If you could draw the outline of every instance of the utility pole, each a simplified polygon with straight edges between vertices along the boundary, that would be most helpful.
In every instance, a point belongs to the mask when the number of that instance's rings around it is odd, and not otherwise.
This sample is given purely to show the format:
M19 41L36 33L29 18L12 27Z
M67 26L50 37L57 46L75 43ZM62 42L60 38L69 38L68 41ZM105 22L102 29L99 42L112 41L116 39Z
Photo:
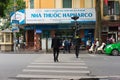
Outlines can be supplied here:
M96 4L95 8L96 12L96 22L95 31L95 35L94 39L98 38L101 44L101 26L102 28L101 21L101 0L96 0Z
M13 37L14 47L14 51L16 51L16 44L17 46L16 42L17 38L16 40L16 32L13 31ZM16 21L16 0L14 0L14 9L15 19ZM16 23L14 23L14 27L16 27Z

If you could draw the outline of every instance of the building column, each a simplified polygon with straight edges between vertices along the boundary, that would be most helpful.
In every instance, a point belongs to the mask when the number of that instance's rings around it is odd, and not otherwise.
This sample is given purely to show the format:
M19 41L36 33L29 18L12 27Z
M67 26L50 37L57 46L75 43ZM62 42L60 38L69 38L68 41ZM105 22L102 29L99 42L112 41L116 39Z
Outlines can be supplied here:
M55 0L55 8L62 8L62 2L63 4L62 0Z
M28 31L26 31L25 35L26 33L26 47L28 47Z
M34 50L37 50L37 37L36 30L34 30Z
M36 30L34 30L34 50L41 50L42 49L41 46L41 37L40 33L36 33Z

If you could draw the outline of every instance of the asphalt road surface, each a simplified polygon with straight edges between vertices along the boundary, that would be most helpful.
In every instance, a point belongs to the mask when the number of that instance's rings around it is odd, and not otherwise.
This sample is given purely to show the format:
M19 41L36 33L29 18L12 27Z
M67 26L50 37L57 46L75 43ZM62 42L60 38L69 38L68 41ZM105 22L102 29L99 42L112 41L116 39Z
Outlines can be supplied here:
M58 63L54 63L53 60L53 56L52 54L48 54L42 53L38 54L32 53L34 54L21 54L5 53L1 53L0 56L0 80L13 80L13 77L24 78L29 78L27 77L36 78L42 78L41 80L47 76L49 77L47 78L59 78L61 77L65 79L66 78L80 78L80 76L92 76L109 77L113 77L114 79L112 80L115 80L114 76L115 77L117 77L117 80L120 80L119 78L120 76L120 56L110 56L103 54L89 54L84 51L82 51L79 57L80 58L76 58L74 54L75 53L65 53L67 54L60 53L59 57L59 61ZM59 77L57 76L55 75L59 75ZM41 75L43 76L40 76Z

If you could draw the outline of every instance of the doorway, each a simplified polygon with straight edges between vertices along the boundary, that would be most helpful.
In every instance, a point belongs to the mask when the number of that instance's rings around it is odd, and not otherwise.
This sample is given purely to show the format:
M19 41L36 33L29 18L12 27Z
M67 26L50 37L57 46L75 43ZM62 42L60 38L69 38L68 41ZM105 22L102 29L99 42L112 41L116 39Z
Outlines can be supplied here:
M28 30L27 33L28 34L27 37L27 43L28 47L34 47L34 30Z

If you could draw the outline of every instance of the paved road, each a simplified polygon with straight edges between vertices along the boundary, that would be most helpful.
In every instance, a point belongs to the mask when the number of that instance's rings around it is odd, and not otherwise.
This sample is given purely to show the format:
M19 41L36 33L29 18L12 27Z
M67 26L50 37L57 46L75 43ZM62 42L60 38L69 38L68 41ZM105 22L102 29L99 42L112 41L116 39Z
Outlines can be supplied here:
M8 80L9 77L14 77L15 76L23 70L21 69L23 69L31 62L39 56L39 54L32 54L34 55L28 54L15 54L3 53L5 54L1 53L0 54L0 80Z
M72 54L65 54L61 53L59 57L59 61L58 63L54 63L53 60L53 55L51 54L36 53L32 54L16 54L4 53L6 54L1 53L0 56L0 78L3 80L8 80L7 78L9 77L9 79L10 80L14 80L10 78L10 77L25 78L26 78L21 80L26 80L27 78L43 78L42 79L36 79L37 80L43 80L44 77L45 78L53 78L50 80L54 80L52 79L54 78L58 80L60 79L62 80L68 78L68 79L71 78L77 79L86 76L93 76L91 77L98 76L96 77L110 76L119 77L120 73L119 69L120 65L119 60L120 62L120 60L119 56L109 56L102 54L103 55L93 54L86 54L86 52L81 52L81 53L79 58L75 58L75 55L71 53ZM34 80L34 79L30 79L30 80ZM22 79L18 79L20 80Z

